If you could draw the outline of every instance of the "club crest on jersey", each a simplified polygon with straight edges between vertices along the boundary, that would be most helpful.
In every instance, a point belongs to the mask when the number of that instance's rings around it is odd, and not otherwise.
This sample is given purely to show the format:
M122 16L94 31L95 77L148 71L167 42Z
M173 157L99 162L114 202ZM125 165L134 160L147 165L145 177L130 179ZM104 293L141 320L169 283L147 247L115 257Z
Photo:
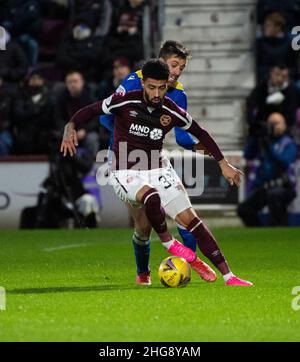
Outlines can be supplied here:
M163 115L160 117L160 121L161 125L166 127L167 126L171 123L171 117L168 115Z
M121 85L116 89L115 93L122 95L125 95L126 93L126 92L125 88Z

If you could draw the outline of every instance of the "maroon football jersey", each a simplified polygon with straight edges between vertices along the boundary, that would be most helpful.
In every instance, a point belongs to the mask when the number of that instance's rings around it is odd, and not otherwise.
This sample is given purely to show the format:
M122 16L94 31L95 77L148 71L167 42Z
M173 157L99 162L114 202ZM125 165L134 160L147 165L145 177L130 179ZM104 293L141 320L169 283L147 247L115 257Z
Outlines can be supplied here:
M156 108L150 107L144 99L142 90L129 92L124 95L115 94L103 101L102 108L105 114L115 114L114 129L114 136L113 151L116 158L117 168L132 168L138 162L137 166L143 169L149 169L161 167L160 157L159 156L162 149L165 136L173 127L177 126L186 129L190 127L192 120L184 111L179 110L175 103L166 97L162 106ZM125 160L128 160L128 165L124 166Z
M222 153L207 131L198 125L187 112L176 105L170 98L166 97L161 105L155 108L148 105L143 96L143 90L137 90L122 94L115 93L106 99L95 103L80 110L72 117L71 121L78 127L82 121L84 122L96 115L105 114L115 114L114 127L114 138L113 151L116 158L116 169L126 169L131 168L135 165L138 165L140 169L149 169L161 167L160 154L165 136L173 127L179 127L189 131L193 135L199 139L213 156L219 161L223 158Z

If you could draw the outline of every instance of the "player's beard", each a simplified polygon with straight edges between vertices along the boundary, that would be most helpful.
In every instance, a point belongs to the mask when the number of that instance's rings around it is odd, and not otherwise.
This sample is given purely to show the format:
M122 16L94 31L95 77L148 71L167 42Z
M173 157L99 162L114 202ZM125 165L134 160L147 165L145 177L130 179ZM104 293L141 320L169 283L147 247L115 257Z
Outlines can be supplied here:
M156 103L151 101L151 100L147 93L145 91L144 93L144 97L146 101L149 106L154 108L158 108L162 106L163 100L165 98L155 97L152 99L156 99L156 98L160 100L160 101Z

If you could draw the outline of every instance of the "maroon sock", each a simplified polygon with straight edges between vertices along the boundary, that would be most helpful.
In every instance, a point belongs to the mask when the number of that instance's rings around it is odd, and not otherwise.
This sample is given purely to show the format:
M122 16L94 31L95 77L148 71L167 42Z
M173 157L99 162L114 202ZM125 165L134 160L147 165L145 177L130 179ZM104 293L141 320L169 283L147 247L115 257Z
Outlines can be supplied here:
M209 230L199 218L195 217L188 226L187 229L195 238L197 242L199 248L203 254L203 255L207 257L220 272L224 275L230 272L228 265L214 237Z
M168 232L165 217L165 212L161 204L161 200L157 190L155 188L151 188L143 195L142 202L144 204L146 216L147 216L153 228L156 232L160 238L162 242L169 242L172 238L171 234Z

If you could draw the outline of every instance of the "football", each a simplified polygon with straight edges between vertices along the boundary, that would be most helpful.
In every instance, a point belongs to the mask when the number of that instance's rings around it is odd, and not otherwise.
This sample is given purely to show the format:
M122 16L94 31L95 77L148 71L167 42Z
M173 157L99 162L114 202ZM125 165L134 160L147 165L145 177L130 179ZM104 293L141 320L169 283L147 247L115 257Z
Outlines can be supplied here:
M189 264L184 258L171 256L164 259L161 263L158 270L158 275L161 282L165 287L169 287L173 288L186 286L189 282L191 278L191 269Z

